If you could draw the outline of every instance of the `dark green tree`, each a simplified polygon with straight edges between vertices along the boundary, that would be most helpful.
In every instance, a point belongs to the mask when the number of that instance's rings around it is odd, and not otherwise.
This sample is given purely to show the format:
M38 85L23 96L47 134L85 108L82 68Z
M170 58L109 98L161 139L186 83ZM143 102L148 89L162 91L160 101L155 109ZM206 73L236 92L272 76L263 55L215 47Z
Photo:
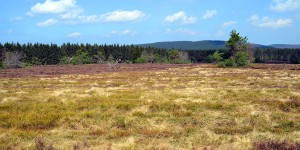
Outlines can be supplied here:
M209 61L214 62L212 63L216 63L219 62L223 60L223 56L222 58L223 54L224 53L219 53L219 51L217 51L211 55L207 56L209 57Z
M247 41L248 39L247 37L243 37L239 35L239 34L236 30L232 30L230 34L230 38L229 39L226 43L227 48L229 49L229 53L230 53L232 57L235 57L237 53L237 52L241 51L245 51L244 52L248 50L248 46L249 46Z
M238 32L235 31L237 30L232 30L230 34L230 38L229 39L226 43L226 45L229 51L228 51L230 56L229 57L229 58L224 60L224 62L220 62L219 60L218 66L225 67L237 67L235 66L241 67L248 66L251 58L253 57L249 57L251 52L250 46L247 41L248 40L247 37L244 37L240 36Z
M289 60L291 64L299 64L300 62L300 58L296 55L294 54L293 56L292 54Z
M236 65L240 67L247 66L249 65L248 60L248 53L246 52L240 51L236 53L235 62L236 60Z
M179 58L179 51L177 50L170 50L168 54L169 54L169 59L171 63L176 63L176 62Z

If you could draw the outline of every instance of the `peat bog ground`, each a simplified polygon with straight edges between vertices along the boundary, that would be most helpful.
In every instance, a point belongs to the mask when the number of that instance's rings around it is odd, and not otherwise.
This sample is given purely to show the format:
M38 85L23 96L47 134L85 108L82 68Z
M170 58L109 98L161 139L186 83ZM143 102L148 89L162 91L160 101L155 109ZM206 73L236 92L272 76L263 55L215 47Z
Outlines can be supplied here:
M294 148L300 145L300 65L279 65L257 64L249 68L218 68L210 64L186 64L182 65L162 64L121 64L120 68L111 69L104 65L90 65L74 66L70 65L52 66L42 66L14 69L0 70L0 149L34 149L38 147L49 149L168 149L256 149L264 146L280 144Z

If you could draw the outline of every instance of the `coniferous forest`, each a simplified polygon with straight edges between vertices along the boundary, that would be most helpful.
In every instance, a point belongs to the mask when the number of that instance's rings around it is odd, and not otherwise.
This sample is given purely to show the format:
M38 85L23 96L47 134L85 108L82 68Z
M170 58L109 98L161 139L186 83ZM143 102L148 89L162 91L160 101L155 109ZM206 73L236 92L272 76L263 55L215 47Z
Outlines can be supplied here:
M229 55L227 49L189 50L172 50L150 47L143 47L135 45L120 45L116 44L112 45L84 44L79 44L65 43L61 45L53 44L31 43L24 44L14 43L7 43L1 44L0 42L0 60L1 68L12 68L37 65L75 64L84 64L99 63L112 62L120 59L122 63L199 63L210 62L209 56L218 51L224 53L225 57ZM297 64L300 60L300 49L291 49L261 48L254 48L253 50L254 63L290 63Z

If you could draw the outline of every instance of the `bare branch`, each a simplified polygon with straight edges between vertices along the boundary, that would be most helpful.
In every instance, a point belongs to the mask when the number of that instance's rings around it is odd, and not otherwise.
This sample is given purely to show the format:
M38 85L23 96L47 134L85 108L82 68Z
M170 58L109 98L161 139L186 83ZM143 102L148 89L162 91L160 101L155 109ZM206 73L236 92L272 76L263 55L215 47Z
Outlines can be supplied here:
M120 64L119 64L121 61L121 59L116 59L116 62L114 64L109 62L108 65L109 68L112 69L116 69L120 67Z
M16 51L14 52L6 52L5 55L5 60L4 62L8 69L9 68L20 68L21 66L21 59L24 58L24 54L22 52Z

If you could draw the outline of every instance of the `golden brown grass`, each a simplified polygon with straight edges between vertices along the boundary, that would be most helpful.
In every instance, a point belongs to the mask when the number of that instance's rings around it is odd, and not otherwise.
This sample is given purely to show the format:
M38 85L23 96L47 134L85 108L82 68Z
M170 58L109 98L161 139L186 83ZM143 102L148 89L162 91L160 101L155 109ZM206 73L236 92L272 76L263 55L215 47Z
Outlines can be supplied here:
M150 71L114 72L90 75L63 75L59 77L47 78L4 78L0 80L0 149L35 149L37 145L57 149L202 149L206 148L219 149L253 149L253 143L270 140L296 142L300 142L300 70L266 70L244 69L202 68L200 67L192 66L156 71Z

